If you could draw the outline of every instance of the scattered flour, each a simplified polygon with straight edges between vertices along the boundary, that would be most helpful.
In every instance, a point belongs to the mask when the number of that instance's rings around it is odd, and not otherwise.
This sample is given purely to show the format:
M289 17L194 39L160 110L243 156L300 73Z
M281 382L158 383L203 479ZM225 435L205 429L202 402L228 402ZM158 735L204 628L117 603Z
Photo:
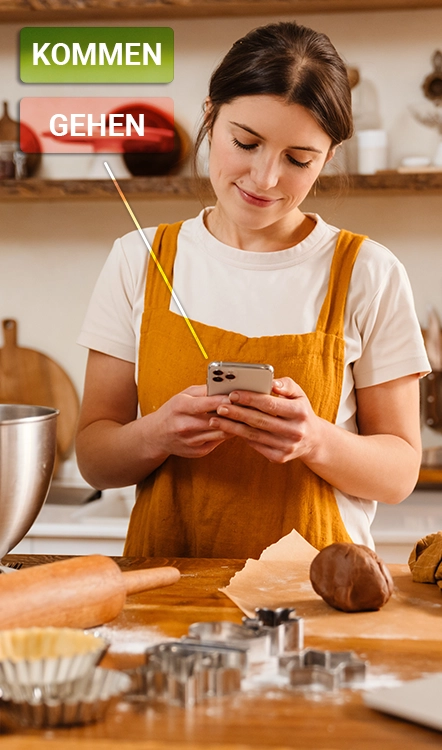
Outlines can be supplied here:
M242 692L267 692L267 697L271 697L272 691L284 689L294 693L301 693L313 700L330 699L335 698L339 695L343 696L343 691L368 691L397 686L405 681L396 675L368 665L365 679L359 683L334 691L329 691L319 686L311 685L294 689L290 687L288 676L278 673L278 665L276 657L271 657L266 663L254 665L248 671L246 677L242 679L241 688Z
M142 653L148 648L162 642L175 640L166 636L158 629L154 627L130 628L117 628L104 625L100 627L91 629L91 632L103 638L109 645L109 653L126 653L137 654Z

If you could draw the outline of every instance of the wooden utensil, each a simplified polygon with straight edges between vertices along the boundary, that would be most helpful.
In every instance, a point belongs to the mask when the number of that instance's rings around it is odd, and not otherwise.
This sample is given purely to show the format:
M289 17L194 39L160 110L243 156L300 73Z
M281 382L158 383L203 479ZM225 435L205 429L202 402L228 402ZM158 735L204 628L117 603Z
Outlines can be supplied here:
M67 458L72 448L79 411L79 400L75 387L66 372L57 363L41 352L17 346L17 322L13 319L6 319L2 321L4 345L0 350L0 403L12 403L53 407L60 411L57 426L57 461Z
M127 595L173 584L180 578L180 572L175 567L160 567L123 572L112 559L101 555L89 555L18 570L13 575L0 575L0 629L19 627L45 626L84 628L93 627L113 620L122 610Z

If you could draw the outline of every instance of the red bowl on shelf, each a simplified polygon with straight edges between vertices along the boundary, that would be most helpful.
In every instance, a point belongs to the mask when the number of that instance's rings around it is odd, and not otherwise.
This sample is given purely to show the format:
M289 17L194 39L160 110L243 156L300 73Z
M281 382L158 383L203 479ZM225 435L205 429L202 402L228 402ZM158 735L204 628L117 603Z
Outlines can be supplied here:
M144 123L146 127L173 129L174 136L172 149L165 151L154 150L156 147L139 141L123 142L123 159L126 166L133 176L150 176L163 175L175 170L183 164L189 152L189 138L185 132L168 113L142 103L135 102L125 107L121 107L108 114L130 114L135 118L144 113Z

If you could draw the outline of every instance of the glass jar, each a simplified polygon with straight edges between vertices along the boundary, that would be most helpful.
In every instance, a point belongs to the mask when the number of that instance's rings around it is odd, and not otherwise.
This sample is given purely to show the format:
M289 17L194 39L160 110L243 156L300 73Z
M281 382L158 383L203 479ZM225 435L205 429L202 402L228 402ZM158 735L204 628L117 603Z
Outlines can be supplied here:
M0 141L0 180L11 179L15 178L15 167L14 154L19 148L19 143L12 141Z

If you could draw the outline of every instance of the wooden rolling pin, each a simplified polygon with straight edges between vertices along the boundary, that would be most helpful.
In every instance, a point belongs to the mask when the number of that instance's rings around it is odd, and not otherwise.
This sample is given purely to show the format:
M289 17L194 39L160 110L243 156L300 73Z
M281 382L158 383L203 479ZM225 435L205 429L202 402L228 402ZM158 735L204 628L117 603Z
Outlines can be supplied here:
M100 555L91 555L68 559L19 570L9 575L0 575L0 629L19 627L44 626L86 628L92 627L111 621L122 611L127 595L172 584L179 580L180 572L175 567L161 567L123 572L111 558Z

